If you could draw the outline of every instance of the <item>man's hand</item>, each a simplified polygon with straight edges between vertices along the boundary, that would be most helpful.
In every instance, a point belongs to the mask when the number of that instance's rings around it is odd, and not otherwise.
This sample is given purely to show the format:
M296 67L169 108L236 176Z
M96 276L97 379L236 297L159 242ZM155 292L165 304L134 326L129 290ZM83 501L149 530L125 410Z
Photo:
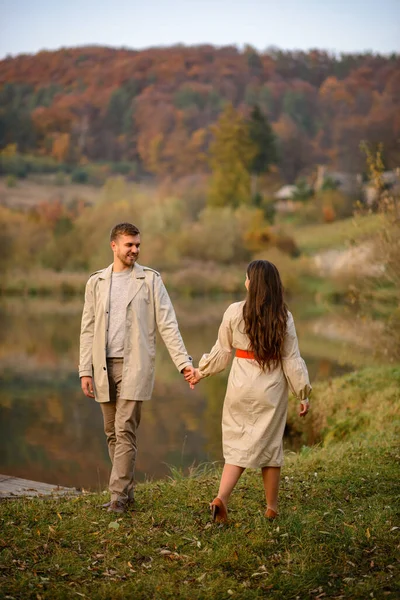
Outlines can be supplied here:
M186 367L182 372L186 381L188 382L191 389L194 389L194 385L192 382L192 380L194 377L196 369L192 366L190 367Z
M194 372L194 367L192 366L190 367L186 367L182 370L182 374L183 374L186 381L190 381L188 380L193 376ZM190 387L193 389L191 385Z
M302 417L306 416L309 410L309 401L307 400L303 401L301 401L300 406L300 411L299 416Z
M185 380L188 380L194 373L194 367L192 366L190 367L185 367L181 372L184 376Z
M83 376L82 378L81 376L81 386L82 390L86 397L95 398L93 386L93 381L92 377L87 376Z

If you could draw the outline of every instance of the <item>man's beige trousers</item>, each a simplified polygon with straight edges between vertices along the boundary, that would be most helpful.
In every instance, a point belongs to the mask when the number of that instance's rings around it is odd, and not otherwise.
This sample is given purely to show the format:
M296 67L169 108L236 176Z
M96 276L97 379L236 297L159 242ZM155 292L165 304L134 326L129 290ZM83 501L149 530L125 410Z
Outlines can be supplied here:
M120 391L122 378L123 358L109 358L107 362L110 396L110 402L104 402L100 404L103 413L104 429L107 439L109 455L112 463L112 468L109 485L111 496L111 501L120 501L124 503L133 498L134 492L134 473L137 450L136 432L140 422L142 402L120 399Z

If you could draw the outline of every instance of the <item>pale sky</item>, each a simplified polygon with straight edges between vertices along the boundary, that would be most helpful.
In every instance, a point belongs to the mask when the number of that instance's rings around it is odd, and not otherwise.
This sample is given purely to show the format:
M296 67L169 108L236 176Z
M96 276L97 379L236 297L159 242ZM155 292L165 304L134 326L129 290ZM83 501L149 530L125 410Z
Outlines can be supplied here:
M116 0L112 1L100 0L0 0L0 59L9 54L34 53L43 49L53 50L62 47L94 44L137 49L155 46L166 46L181 43L188 45L207 43L220 46L234 44L240 47L247 43L261 50L273 45L285 49L304 49L317 48L340 52L361 52L369 50L385 54L400 51L400 0L141 0Z

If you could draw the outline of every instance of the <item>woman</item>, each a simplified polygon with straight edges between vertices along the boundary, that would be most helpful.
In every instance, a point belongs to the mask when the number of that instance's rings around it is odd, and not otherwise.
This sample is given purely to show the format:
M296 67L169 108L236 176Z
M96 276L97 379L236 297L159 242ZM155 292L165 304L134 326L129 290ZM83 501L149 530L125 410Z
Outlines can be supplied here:
M216 343L209 354L203 355L195 372L184 377L192 387L202 379L226 369L233 350L235 355L229 377L223 410L222 424L223 450L225 461L218 494L210 505L214 521L227 523L227 508L229 497L245 468L261 468L267 506L265 516L273 520L278 514L277 509L280 472L283 461L283 437L287 414L288 386L300 401L300 416L305 416L309 408L308 396L312 390L306 366L300 355L293 318L283 299L283 287L278 270L273 264L265 260L257 260L250 263L247 270L245 285L247 289L247 300L230 305L224 314Z

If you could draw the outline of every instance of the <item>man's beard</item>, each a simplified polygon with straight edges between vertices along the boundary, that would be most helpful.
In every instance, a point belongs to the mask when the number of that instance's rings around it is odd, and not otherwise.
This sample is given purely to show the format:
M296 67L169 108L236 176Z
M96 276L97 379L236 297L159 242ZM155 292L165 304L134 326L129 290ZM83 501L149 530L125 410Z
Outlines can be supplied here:
M136 261L138 257L138 254L132 253L128 254L130 255L119 255L119 258L124 265L129 267L133 265Z

